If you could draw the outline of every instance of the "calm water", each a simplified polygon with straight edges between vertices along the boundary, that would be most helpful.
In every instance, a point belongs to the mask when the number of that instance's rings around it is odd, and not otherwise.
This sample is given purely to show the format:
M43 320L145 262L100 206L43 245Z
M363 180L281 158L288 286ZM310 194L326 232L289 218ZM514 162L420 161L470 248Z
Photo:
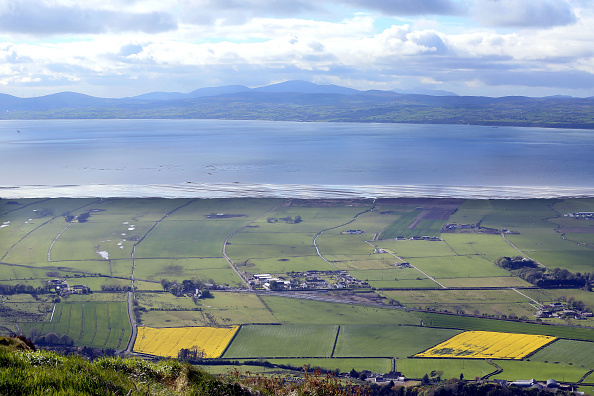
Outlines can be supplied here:
M0 197L55 196L192 196L203 197L226 196L297 196L301 197L350 196L412 196L526 197L575 196L594 196L594 132L585 130L438 125L267 122L261 121L193 120L45 120L41 121L0 121Z

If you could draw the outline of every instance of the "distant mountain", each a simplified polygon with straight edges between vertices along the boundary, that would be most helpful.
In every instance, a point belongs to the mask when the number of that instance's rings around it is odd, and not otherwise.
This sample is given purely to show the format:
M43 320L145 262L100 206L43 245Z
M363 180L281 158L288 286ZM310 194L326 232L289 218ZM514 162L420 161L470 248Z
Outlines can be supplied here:
M27 98L20 98L8 95L4 95L0 96L0 109L11 110L40 111L67 108L78 108L101 107L125 103L126 101L122 99L113 99L99 98L83 94L71 92L63 92L39 97Z
M326 93L351 94L362 92L354 89L333 85L320 85L309 82L296 80L284 82L256 88L251 89L241 85L232 85L217 87L200 88L189 93L169 92L153 92L132 97L132 99L158 101L179 100L214 96L246 92L284 93L311 93L322 94Z
M18 119L151 118L215 119L338 122L422 123L427 124L465 124L499 126L535 126L557 128L577 128L594 129L594 98L574 98L562 96L539 98L512 96L499 98L456 95L450 92L440 91L412 90L416 93L374 90L362 91L335 85L319 85L303 81L289 81L252 89L239 85L203 88L187 93L165 92L155 92L137 96L133 98L113 99L99 98L71 92L66 92L34 98L20 98L0 93L0 119Z
M228 85L230 86L212 87L200 88L189 93L169 92L153 92L132 97L130 99L135 99L157 101L178 100L202 97L241 92L249 91L251 88L239 85Z
M402 94L417 94L421 95L440 96L458 96L457 94L452 92L441 90L434 90L419 88L415 88L417 89L395 89L391 91L396 92Z
M320 85L309 82L297 80L294 80L252 89L255 92L274 92L278 93L282 92L303 93L314 93L319 94L323 93L350 94L359 93L360 91L353 89L335 85Z

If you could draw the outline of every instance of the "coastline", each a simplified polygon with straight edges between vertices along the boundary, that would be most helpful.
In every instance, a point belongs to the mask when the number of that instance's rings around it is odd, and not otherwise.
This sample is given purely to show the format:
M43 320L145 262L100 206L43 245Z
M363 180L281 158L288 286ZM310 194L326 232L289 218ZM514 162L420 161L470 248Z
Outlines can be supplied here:
M594 197L594 187L524 186L461 186L439 185L323 185L279 184L229 183L199 183L188 182L180 184L158 184L138 185L130 184L56 185L0 186L0 199L48 198L205 198L283 198L306 199L362 199L385 198L451 198L474 199L540 199L563 198L585 198Z

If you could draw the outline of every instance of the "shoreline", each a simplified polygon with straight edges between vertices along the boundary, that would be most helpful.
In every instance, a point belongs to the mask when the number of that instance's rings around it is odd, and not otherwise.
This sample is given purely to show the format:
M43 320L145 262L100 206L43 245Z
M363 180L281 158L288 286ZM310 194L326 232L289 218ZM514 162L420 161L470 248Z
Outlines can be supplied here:
M370 199L393 198L448 198L471 199L543 199L566 198L594 198L594 187L556 187L534 186L458 186L436 185L313 185L291 184L225 183L199 183L187 182L180 184L158 184L140 185L130 184L108 185L103 184L85 185L44 185L0 186L0 199L51 198L199 198L207 199L214 198L283 198L306 199Z

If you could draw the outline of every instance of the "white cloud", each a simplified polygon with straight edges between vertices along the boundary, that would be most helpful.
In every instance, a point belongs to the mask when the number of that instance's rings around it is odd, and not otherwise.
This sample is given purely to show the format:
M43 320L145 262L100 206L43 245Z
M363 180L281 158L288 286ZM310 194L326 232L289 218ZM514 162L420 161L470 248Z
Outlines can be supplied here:
M488 94L490 87L554 87L571 90L589 86L594 70L594 8L583 0L538 0L475 0L474 16L492 28L478 28L473 20L461 16L471 0L434 1L430 2L357 0L306 1L254 0L195 1L185 0L88 0L0 1L0 33L12 39L0 44L0 78L5 92L32 87L30 91L60 89L112 96L122 96L157 90L190 90L204 86L239 84L254 86L291 79L302 79L323 83L343 84L361 89L388 89L425 84L451 90L464 84L478 93ZM432 14L434 19L406 18L407 22L385 16L396 13ZM528 20L529 29L509 27L523 22L525 15L544 16L537 22ZM392 21L392 26L378 31L375 24L380 17L382 27ZM449 13L459 15L454 21L444 16ZM354 13L351 7L373 12ZM495 15L501 8L510 15ZM429 4L434 5L432 10L422 8ZM348 8L350 14L339 14ZM461 34L459 26L467 26Z
M44 2L36 2L28 0L18 1L4 1L0 6L0 32L9 33L15 33L38 36L43 35L74 34L93 34L111 32L135 32L157 33L177 29L177 23L171 14L163 12L130 12L122 10L97 9L89 8L76 4L64 4Z
M566 25L576 22L576 17L572 7L566 0L475 0L475 6L473 11L474 16L483 24L487 26L493 26L523 28L546 27L562 25Z

